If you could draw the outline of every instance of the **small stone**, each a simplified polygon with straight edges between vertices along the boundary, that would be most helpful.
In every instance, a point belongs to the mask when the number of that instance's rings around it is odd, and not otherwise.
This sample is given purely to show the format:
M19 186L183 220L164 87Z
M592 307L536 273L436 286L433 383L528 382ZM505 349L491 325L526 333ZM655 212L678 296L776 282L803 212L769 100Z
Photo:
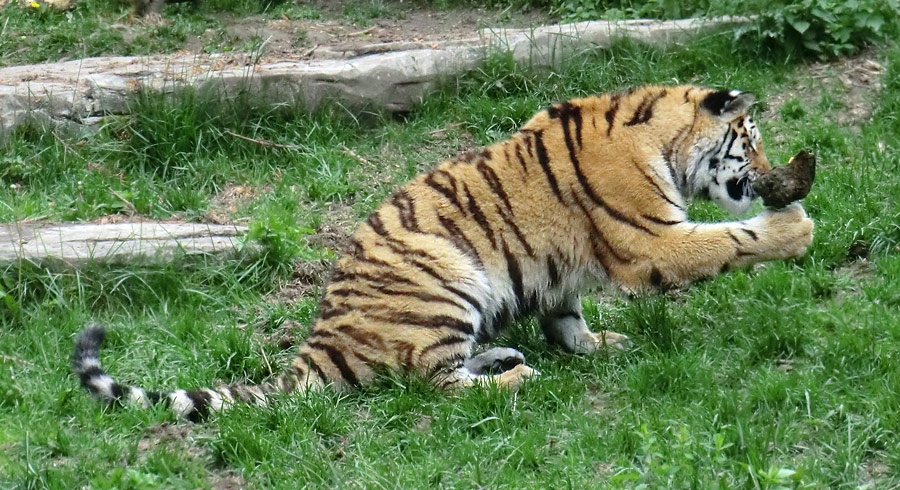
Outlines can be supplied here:
M785 165L777 167L755 179L752 183L753 190L761 196L765 205L772 208L779 209L805 197L809 192L814 181L816 162L815 156L807 150L802 150Z

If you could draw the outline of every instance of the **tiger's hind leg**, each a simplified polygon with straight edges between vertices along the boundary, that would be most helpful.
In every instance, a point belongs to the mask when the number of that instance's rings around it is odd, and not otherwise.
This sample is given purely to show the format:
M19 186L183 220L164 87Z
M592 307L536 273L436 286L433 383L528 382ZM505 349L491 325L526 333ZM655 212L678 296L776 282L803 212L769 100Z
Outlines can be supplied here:
M568 351L575 353L592 353L607 346L615 349L624 350L630 346L630 341L627 336L609 331L597 333L590 331L582 314L581 296L573 293L555 308L539 316L538 321L548 340L558 344Z

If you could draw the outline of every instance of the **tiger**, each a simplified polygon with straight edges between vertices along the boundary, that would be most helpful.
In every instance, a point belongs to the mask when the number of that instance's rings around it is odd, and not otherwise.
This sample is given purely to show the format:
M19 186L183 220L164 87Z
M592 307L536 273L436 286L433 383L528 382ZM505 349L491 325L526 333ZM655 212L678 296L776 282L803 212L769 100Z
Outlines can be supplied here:
M75 343L73 367L85 389L104 401L147 407L162 401L181 418L199 420L239 402L267 406L277 394L330 388L341 389L372 383L380 369L414 373L449 391L481 384L513 389L540 372L526 364L523 353L511 347L493 347L476 354L476 348L494 338L504 326L527 315L534 315L547 341L569 352L584 354L629 347L628 336L609 331L592 332L582 314L582 292L607 285L629 293L656 292L764 261L791 259L803 255L813 239L813 222L798 202L780 210L766 209L746 220L712 223L690 222L686 211L687 199L708 199L736 216L746 212L755 196L750 182L771 169L758 128L747 114L756 97L750 92L683 86L645 86L628 91L574 99L542 109L508 139L446 160L414 178L381 203L355 231L323 294L312 329L283 373L257 384L232 384L209 388L154 391L118 383L102 370L98 352L106 331L95 323L79 333Z

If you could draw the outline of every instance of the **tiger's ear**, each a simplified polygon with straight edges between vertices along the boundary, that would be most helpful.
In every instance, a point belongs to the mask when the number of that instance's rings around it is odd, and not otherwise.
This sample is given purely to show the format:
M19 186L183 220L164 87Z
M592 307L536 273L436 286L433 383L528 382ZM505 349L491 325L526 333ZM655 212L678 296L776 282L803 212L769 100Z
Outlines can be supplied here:
M701 106L713 116L727 120L733 120L745 114L750 106L755 102L755 94L733 90L731 91L719 91L711 93L702 100Z

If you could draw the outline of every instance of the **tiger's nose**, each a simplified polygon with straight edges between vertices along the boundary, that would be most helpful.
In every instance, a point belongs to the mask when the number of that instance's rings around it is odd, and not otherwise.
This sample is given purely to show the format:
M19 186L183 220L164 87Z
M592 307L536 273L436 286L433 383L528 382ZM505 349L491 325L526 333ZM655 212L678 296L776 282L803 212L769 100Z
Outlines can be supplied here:
M754 159L751 163L750 170L754 170L760 175L764 174L770 171L772 168L767 158L764 153L759 153Z

